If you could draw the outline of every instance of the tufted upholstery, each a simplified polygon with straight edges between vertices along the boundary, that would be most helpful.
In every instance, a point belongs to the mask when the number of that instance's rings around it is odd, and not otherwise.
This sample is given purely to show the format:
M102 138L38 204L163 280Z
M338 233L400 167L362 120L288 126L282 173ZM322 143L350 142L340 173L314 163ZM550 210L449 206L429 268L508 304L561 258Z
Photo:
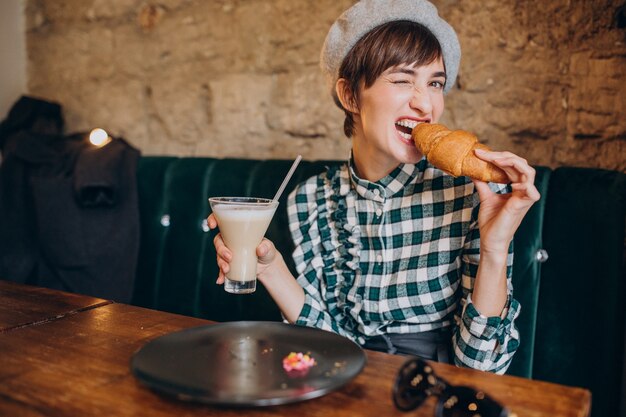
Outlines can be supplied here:
M212 241L215 233L207 231L205 220L210 211L207 198L211 196L245 195L272 198L293 161L223 160L199 158L143 157L138 167L138 185L142 238L135 287L134 303L147 307L220 321L249 320L281 320L280 312L262 286L258 286L254 294L245 296L228 294L214 283L218 273ZM290 255L292 249L285 207L287 195L300 181L323 170L326 165L322 162L313 163L302 161L281 198L279 208L266 234L285 255Z
M554 171L538 166L536 184L543 197L530 211L516 234L514 276L515 296L523 306L518 323L521 336L521 345L508 372L515 375L586 387L592 390L594 401L592 416L617 415L620 395L623 391L625 291L623 268L624 216L626 204L626 175L616 172L592 169L559 168ZM214 283L218 272L212 240L215 233L208 231L205 220L210 211L207 197L236 195L272 198L293 161L155 157L142 157L138 170L138 184L141 225L141 243L133 303L142 306L220 321L245 320L281 320L279 311L261 284L253 295L230 295ZM303 161L282 196L279 208L267 233L288 260L292 249L285 206L286 197L296 184L339 161ZM537 257L541 248L547 251L549 258L544 264Z
M544 245L551 258L542 266L537 312L535 351L532 372L533 378L552 381L568 385L583 386L591 389L593 396L592 416L612 416L625 415L626 409L618 410L618 400L626 398L624 380L624 357L626 290L623 259L626 201L626 175L610 171L573 168L560 168L552 174L546 204L543 233Z

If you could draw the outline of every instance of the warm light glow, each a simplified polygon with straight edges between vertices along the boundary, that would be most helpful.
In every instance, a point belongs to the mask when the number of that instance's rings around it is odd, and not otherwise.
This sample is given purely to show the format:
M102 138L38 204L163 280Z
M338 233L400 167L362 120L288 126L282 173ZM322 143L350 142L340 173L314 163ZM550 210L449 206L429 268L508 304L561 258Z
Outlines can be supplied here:
M106 131L100 128L96 128L91 131L89 136L89 140L93 145L98 146L100 147L105 145L110 142L111 138L109 136Z

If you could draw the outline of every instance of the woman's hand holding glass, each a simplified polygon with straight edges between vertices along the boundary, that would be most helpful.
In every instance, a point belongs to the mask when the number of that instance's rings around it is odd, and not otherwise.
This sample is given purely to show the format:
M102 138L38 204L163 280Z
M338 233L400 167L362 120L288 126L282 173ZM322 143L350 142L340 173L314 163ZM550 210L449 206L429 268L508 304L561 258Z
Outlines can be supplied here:
M281 254L270 240L264 238L255 250L258 258L257 267L257 276L277 304L286 319L292 323L297 320L304 304L304 291L290 272ZM225 244L220 232L214 237L214 245L216 250L219 273L216 283L220 285L224 284L227 274L230 270L230 264L232 260L232 253ZM207 220L210 229L214 229L219 226L216 218L212 213Z
M221 233L217 233L213 241L216 250L217 258L217 264L219 268L219 274L216 283L220 285L224 284L226 275L230 270L230 263L232 260L232 253L224 243ZM257 269L257 275L261 278L268 267L280 254L276 249L273 243L265 237L257 248L256 253L258 258ZM207 220L210 229L214 229L218 227L218 223L214 214L210 214Z

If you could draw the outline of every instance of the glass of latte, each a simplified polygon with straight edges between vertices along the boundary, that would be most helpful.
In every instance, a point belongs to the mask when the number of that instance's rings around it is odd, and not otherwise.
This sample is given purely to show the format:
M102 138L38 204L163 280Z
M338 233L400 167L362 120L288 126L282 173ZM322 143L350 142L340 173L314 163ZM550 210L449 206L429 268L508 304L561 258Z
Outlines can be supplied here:
M245 197L214 197L209 199L210 206L217 220L219 229L225 244L232 253L232 259L230 263L230 269L226 275L224 287L227 292L238 294L253 293L256 289L256 268L258 259L256 253L257 246L261 243L278 205L278 201L263 198Z

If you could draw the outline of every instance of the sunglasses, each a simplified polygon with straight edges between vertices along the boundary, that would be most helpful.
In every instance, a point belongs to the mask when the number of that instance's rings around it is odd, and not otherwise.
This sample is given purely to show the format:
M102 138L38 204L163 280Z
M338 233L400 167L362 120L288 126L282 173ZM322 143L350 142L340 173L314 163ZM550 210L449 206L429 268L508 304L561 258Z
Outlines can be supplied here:
M438 400L435 412L435 417L515 417L508 410L483 392L466 386L453 386L435 374L431 366L421 359L415 358L406 362L399 370L393 390L393 399L396 407L403 411L409 411L417 408L431 395L437 396Z

